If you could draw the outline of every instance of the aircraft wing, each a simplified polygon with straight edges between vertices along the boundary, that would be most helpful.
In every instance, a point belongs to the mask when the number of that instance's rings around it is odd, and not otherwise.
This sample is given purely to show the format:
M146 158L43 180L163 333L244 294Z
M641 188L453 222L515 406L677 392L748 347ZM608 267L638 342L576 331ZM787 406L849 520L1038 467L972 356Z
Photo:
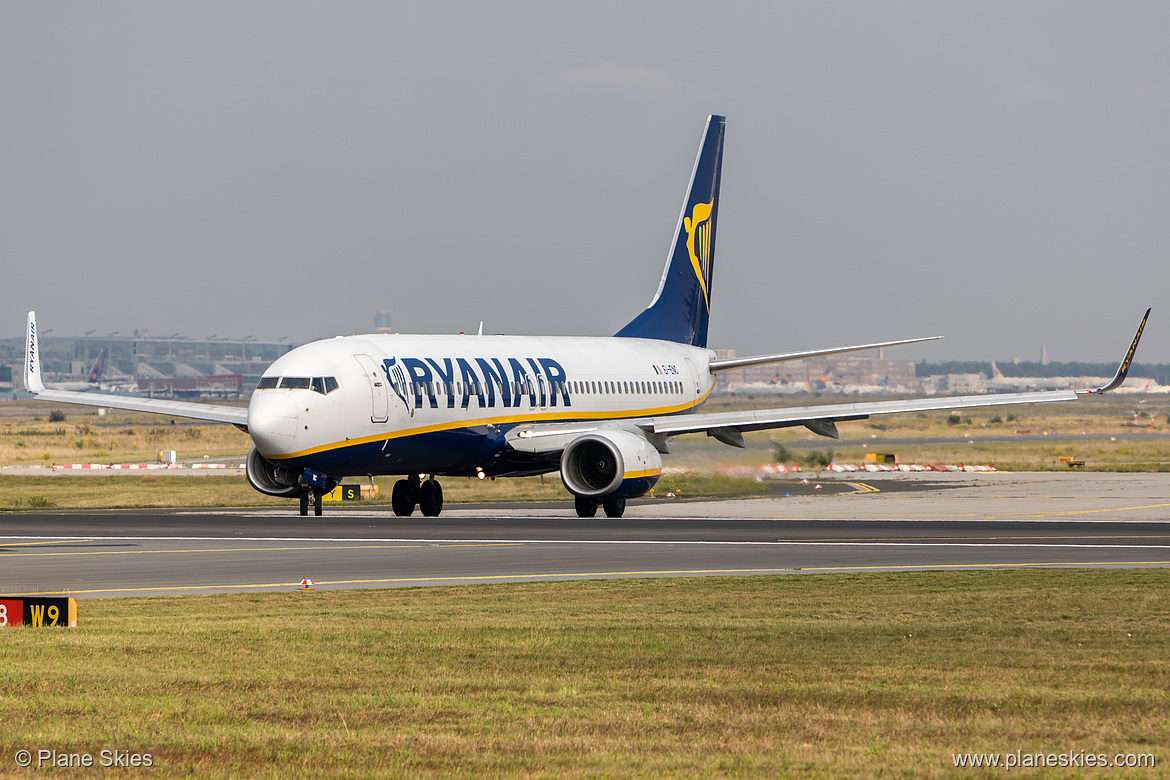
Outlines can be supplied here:
M1082 395L1107 392L1121 385L1125 379L1151 310L1147 309L1130 346L1113 379L1102 387L1090 390L1064 390L900 400L665 416L628 420L520 426L506 434L509 444L515 449L528 452L549 452L561 449L579 434L606 427L638 430L662 450L668 436L704 432L722 442L733 446L744 447L742 432L789 427L804 426L813 432L831 438L839 438L836 422L865 419L874 415L1076 400Z
M241 407L178 401L166 399L136 397L90 391L82 392L45 389L34 393L34 400L66 403L153 413L234 425L247 431L248 409Z
M49 401L160 414L234 425L246 431L248 420L247 408L159 399L134 397L90 391L82 392L46 389L41 376L38 338L34 311L29 311L28 318L25 369L25 385L27 390L34 395L35 400Z
M804 425L817 434L839 439L835 423L839 421L860 420L875 415L1017 404L1077 400L1078 394L1071 390L931 398L714 413L659 417L636 421L636 426L650 434L673 435L705 432L725 443L743 447L742 432Z
M839 438L835 422L864 419L874 415L1020 404L1077 400L1082 394L1107 392L1121 385L1125 379L1151 310L1147 309L1125 356L1112 380L1100 388L1079 391L1065 390L901 400L818 406L671 416L636 421L636 426L650 435L664 436L702 432L733 446L743 447L742 432L803 425L815 433L832 438Z
M607 428L628 430L640 433L664 451L666 437L685 434L704 433L732 446L744 447L743 432L789 427L803 426L824 437L839 438L835 422L866 419L874 415L1019 404L1077 400L1078 392L1071 390L915 399L874 402L664 416L631 420L609 420L596 422L522 425L508 432L505 437L514 450L532 453L546 453L561 450L577 436Z

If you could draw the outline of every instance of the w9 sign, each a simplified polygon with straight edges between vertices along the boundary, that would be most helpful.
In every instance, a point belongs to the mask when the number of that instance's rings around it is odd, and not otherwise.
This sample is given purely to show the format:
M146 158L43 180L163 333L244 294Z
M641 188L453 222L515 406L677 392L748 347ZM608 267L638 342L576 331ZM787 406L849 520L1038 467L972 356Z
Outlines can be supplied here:
M66 598L31 596L9 596L0 598L0 627L18 625L24 625L36 627L76 627L76 601L72 598Z

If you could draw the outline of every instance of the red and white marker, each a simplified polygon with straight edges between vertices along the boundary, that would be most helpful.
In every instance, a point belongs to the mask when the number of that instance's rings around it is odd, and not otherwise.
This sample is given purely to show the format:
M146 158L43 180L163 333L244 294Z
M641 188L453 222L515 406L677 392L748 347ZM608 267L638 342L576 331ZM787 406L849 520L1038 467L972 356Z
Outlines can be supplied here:
M311 579L305 578L300 583L302 590L312 590L315 583Z

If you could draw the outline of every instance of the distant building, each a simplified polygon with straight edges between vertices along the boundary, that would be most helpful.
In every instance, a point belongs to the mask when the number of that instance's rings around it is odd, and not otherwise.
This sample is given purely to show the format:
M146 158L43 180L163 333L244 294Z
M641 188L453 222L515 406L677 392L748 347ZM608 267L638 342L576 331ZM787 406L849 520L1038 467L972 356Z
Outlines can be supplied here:
M972 374L946 374L946 387L938 391L954 394L986 393L987 389L986 377L980 373Z
M126 380L125 390L135 390L138 379L196 378L192 375L212 378L239 374L243 380L234 384L236 394L248 394L269 365L297 345L283 341L265 342L252 339L215 338L196 339L178 336L156 337L110 334L106 336L41 336L41 356L46 381L50 383L83 380L96 355L104 348L108 350L106 380ZM221 396L233 384L216 381L202 386L177 384L170 388L160 385L144 388L143 393L158 394ZM0 339L0 363L15 366L23 366L25 346L23 338ZM13 379L23 379L23 372L18 368Z
M380 310L375 313L374 322L374 328L376 333L387 333L392 332L391 319L391 313L388 311Z
M138 389L144 396L151 397L186 398L234 398L241 394L243 386L243 374L233 374L175 377L141 378L137 380Z

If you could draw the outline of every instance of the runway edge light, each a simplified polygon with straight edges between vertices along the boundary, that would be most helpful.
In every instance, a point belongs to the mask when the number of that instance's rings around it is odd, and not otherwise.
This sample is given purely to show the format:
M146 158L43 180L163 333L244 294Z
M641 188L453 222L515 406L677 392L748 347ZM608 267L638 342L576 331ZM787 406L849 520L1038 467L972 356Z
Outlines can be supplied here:
M301 586L300 590L313 590L314 582L310 579L306 578L301 580L300 584Z

